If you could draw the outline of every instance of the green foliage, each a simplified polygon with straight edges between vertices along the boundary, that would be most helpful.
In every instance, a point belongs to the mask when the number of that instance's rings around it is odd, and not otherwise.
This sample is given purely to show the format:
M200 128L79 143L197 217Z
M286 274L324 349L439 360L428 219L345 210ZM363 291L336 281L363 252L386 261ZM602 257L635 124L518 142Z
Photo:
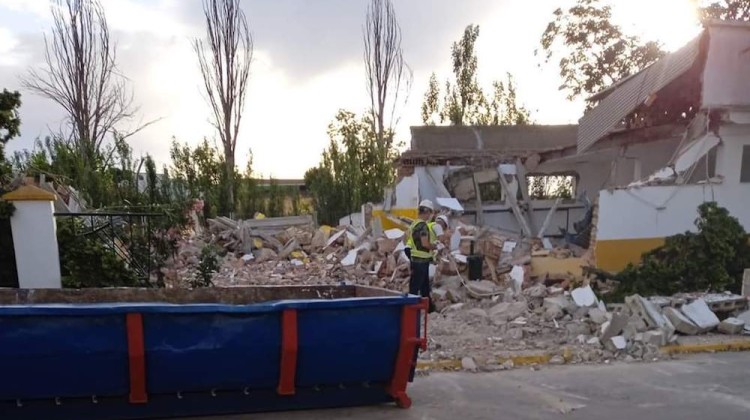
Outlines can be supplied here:
M0 94L0 146L20 134L20 123L21 123L18 112L21 105L21 97L19 92L10 92L5 89Z
M454 80L445 82L444 98L440 100L440 86L434 73L431 76L421 109L422 123L429 125L448 123L452 125L521 125L530 123L530 112L524 107L517 104L516 89L513 77L508 73L506 82L498 81L493 82L493 90L488 96L479 85L477 77L478 61L475 50L475 44L479 34L479 26L470 24L465 30L462 39L452 45L451 52Z
M218 272L219 268L218 255L214 247L210 245L207 245L202 248L200 258L200 262L197 268L197 277L190 281L190 288L209 287L213 285L212 278Z
M559 89L566 91L569 99L596 93L616 82L644 68L666 54L659 43L651 42L644 42L638 37L625 34L619 26L613 23L611 7L600 0L577 0L575 5L565 10L559 8L553 12L553 19L548 25L541 38L541 46L547 63L555 57L559 57L560 76L564 80Z
M103 241L90 235L77 235L76 232L83 232L85 228L79 219L58 220L57 235L60 253L60 263L62 271L64 287L75 288L102 287L132 287L139 286L138 279L126 265L123 260L119 258L109 249L105 248Z
M382 200L383 189L393 181L394 175L392 164L397 154L394 147L382 147L378 144L369 116L359 118L352 112L340 110L329 127L328 132L330 139L329 147L324 151L320 164L315 168L308 170L305 175L305 183L313 198L313 202L318 214L318 219L321 223L336 224L344 215L358 211L361 205L367 202L378 202Z
M705 0L700 3L704 6L699 8L699 14L702 20L711 19L731 20L746 21L750 20L750 0L733 0L707 1Z
M750 263L750 250L747 234L737 219L731 216L727 210L719 206L714 202L707 202L698 207L699 216L695 222L698 232L694 233L688 232L667 238L665 245L643 255L641 262L638 266L630 265L615 277L620 282L614 298L619 299L625 296L636 293L644 295L671 295L678 292L713 291L720 292L727 291L740 292L743 271Z
M577 0L574 6L567 9L558 8L553 14L553 20L549 23L542 36L540 44L546 62L559 58L558 64L563 82L559 89L566 91L569 99L593 95L616 82L638 72L665 55L659 42L647 42L636 36L626 34L621 27L612 22L612 9L606 0ZM750 20L750 0L733 0L707 1L696 2L698 15L703 19Z
M527 177L527 182L531 199L557 199L555 198L571 199L575 193L575 177L570 175L547 175L543 176L531 176Z

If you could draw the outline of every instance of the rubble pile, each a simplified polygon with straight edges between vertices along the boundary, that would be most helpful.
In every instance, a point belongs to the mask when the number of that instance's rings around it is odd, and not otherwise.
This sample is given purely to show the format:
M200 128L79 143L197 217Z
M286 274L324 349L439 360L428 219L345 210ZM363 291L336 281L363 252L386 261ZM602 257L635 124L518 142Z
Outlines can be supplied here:
M541 353L553 356L549 363L607 363L611 361L650 361L668 357L659 350L663 346L677 343L686 336L715 333L730 334L750 334L750 315L747 298L730 294L699 294L646 298L636 295L627 298L624 304L605 305L588 285L567 291L555 286L549 287L540 282L526 287L520 293L510 288L492 288L488 282L478 282L477 286L496 295L488 299L475 299L463 292L461 278L445 277L434 291L433 297L441 303L442 311L430 318L430 348L421 357L426 360L459 359L469 358L484 370L508 369L508 354Z
M580 266L585 264L588 251L566 244L555 246L548 240L512 238L493 230L459 223L456 229L441 237L445 245L431 271L433 279L432 299L438 312L430 314L430 346L419 357L424 360L464 360L471 369L508 369L507 355L531 352L551 353L554 363L599 363L614 360L652 360L665 357L658 348L678 341L679 337L713 333L735 334L750 333L750 311L746 312L748 299L740 296L724 294L685 294L647 299L637 295L628 297L624 304L604 305L585 278ZM224 218L212 219L201 237L195 236L182 242L165 272L173 287L184 287L184 280L194 276L204 247L211 245L225 250L213 280L214 286L328 284L341 282L385 288L404 292L408 291L409 262L405 254L404 230L397 228L384 230L374 224L368 229L354 226L316 227L310 217L235 220ZM471 255L480 255L483 263L481 279L469 280L468 263ZM595 283L599 290L605 284Z

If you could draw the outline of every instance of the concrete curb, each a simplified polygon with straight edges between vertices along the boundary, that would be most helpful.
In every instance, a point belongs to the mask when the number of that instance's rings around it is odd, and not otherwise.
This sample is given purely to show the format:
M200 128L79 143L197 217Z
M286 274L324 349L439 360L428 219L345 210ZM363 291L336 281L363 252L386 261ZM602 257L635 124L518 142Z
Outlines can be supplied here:
M661 352L668 354L687 354L698 353L717 352L740 351L750 351L750 339L744 339L740 340L736 340L720 343L681 344L665 346L661 348Z
M664 354L674 355L679 354L688 354L738 351L750 351L750 338L748 339L736 340L720 343L682 344L670 345L661 347L660 351ZM508 361L512 361L515 366L545 365L549 363L550 359L558 353L540 353L536 354L515 355L495 358L498 364L502 364ZM463 367L460 359L443 359L445 360L427 361L417 361L417 369L424 370L459 370ZM565 348L562 355L567 364L572 359L573 353L571 349Z

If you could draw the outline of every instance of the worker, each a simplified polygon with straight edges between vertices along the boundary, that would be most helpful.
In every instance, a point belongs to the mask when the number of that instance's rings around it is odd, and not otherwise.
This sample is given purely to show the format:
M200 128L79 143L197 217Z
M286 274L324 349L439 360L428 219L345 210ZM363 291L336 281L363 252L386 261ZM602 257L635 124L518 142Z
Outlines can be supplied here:
M419 204L418 213L418 217L411 225L407 233L407 248L409 252L411 272L409 286L409 293L422 296L429 299L429 311L434 313L434 306L431 299L431 289L429 275L429 269L433 259L433 251L437 249L438 245L436 237L433 231L428 224L432 217L434 212L434 206L430 200L424 200Z
M429 225L432 230L437 238L442 238L448 231L449 224L448 222L448 218L445 214L441 214L436 216L433 222L429 223Z

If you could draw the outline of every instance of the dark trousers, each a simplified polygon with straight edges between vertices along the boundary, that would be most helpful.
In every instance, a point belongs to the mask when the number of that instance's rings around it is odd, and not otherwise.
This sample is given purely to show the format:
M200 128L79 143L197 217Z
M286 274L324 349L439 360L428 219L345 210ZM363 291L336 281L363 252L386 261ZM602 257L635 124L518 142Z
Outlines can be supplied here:
M409 286L409 294L418 295L429 299L430 312L434 312L434 307L431 298L431 287L429 277L429 271L430 261L416 261L412 259L410 266L411 270Z

